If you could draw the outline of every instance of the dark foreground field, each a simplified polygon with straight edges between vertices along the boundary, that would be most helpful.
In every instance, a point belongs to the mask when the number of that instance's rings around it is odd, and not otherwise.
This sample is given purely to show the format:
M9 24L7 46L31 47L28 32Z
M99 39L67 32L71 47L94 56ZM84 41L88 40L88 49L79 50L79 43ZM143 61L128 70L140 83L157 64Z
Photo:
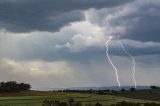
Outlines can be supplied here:
M121 92L114 94L116 96L120 96L130 98L140 99L145 100L151 100L160 101L160 89L147 89L149 90L145 89L147 90L141 90L130 92L131 91Z
M139 103L143 104L144 103L151 102L160 103L159 94L160 94L159 90L155 91L150 91L150 94L148 90L140 90L142 91L137 91L131 92L127 91L123 93L107 94L88 93L76 93L54 92L36 91L28 91L16 93L1 93L0 96L0 106L42 106L42 102L46 99L51 100L57 100L67 102L69 98L75 98L73 99L77 102L78 101L82 103L83 104L88 104L86 103L94 104L98 102L102 104L104 106L109 106L116 103L124 101L129 102ZM159 93L158 94L158 95L155 94Z

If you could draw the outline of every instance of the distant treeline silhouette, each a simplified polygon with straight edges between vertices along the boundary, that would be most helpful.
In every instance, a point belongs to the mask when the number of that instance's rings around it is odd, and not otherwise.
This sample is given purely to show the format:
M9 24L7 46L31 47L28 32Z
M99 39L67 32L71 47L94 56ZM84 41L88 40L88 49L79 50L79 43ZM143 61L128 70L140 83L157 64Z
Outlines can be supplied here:
M0 85L0 92L14 92L25 91L30 90L31 86L30 84L20 83L15 82L17 81L10 81L6 82L1 82Z
M63 90L53 91L54 92L70 92L75 93L73 92L78 93L96 93L101 94L110 93L114 93L123 92L127 91L127 90L126 90L122 88L121 90L108 90L110 89L102 90L95 90L91 89L87 90L75 90L67 89ZM132 91L136 91L136 89L134 88L130 88L128 91L134 92Z
M150 86L151 89L160 89L160 87L156 86Z
M120 93L128 91L133 92L138 90L135 88L131 88L127 90L127 89L122 88L121 90L112 90L108 89L104 90L96 90L92 89L86 90L74 90L70 89L58 90L53 90L53 92L71 92L75 93L73 92L78 93L96 93L100 94L107 93L115 93L122 92ZM160 89L160 87L156 86L150 86L150 89Z

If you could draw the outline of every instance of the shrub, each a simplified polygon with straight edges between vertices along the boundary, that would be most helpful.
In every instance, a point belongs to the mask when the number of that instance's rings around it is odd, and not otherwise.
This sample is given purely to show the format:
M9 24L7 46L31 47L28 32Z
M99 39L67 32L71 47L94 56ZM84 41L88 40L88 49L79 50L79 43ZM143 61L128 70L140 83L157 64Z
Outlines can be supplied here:
M102 103L101 105L98 101L95 105L96 106L102 106Z

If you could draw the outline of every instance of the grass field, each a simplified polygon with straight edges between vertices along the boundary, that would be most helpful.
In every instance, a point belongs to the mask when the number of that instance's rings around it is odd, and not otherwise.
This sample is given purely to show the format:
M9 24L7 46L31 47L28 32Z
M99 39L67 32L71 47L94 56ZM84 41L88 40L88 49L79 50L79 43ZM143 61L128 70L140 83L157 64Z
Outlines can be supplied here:
M6 95L8 94L0 94L0 96L3 96L3 97L0 97L0 106L2 105L3 106L7 105L10 106L41 106L43 101L43 100L48 99L53 100L51 99L63 101L68 101L69 98L74 98L75 101L79 101L83 103L83 104L88 103L94 103L98 102L104 105L104 106L108 106L112 104L114 104L118 102L124 101L131 102L142 103L151 102L155 102L155 101L146 100L134 99L123 97L116 96L112 95L101 95L95 94L77 93L65 93L47 92L43 92L32 91L28 92L23 92L18 94L14 93L10 94ZM11 95L12 95L12 97L8 97ZM160 103L160 102L156 102L158 103ZM5 98L4 95L6 96Z

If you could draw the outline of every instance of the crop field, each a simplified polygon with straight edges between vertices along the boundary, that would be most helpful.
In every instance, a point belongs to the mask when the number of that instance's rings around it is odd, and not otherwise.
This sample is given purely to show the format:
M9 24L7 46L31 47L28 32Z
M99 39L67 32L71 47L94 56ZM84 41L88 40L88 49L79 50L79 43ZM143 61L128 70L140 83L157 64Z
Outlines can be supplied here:
M25 94L20 95L12 94L13 97L5 96L7 97L0 97L0 106L42 106L42 104L45 99L52 100L56 100L63 101L67 102L69 98L73 98L76 102L79 101L83 104L89 103L94 104L97 102L101 103L104 106L108 106L112 104L116 104L116 103L124 101L129 102L142 103L151 102L155 102L155 101L147 100L134 99L123 97L116 96L112 95L102 95L96 94L78 93L65 93L47 92L33 92L32 93L32 94L35 94L30 96L24 93ZM156 101L156 102L156 103L160 103L160 102Z

